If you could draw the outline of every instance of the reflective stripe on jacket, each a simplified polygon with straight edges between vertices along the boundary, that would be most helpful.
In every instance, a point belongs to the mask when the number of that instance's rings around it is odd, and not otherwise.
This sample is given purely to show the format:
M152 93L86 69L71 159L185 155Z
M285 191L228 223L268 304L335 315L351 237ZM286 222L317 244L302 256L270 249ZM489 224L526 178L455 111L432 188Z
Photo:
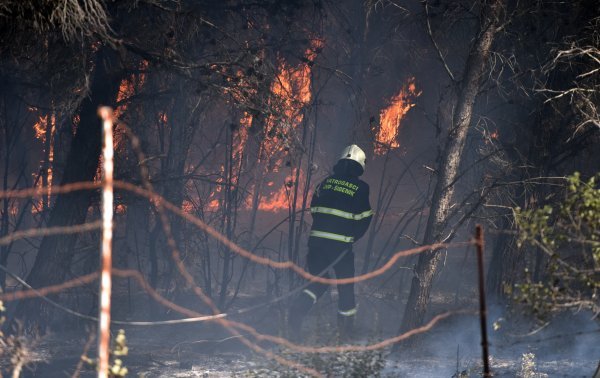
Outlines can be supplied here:
M369 201L369 186L357 177L349 176L334 175L326 178L317 187L311 201L311 211L313 222L310 237L322 238L344 243L352 243L364 235L370 223L373 213Z

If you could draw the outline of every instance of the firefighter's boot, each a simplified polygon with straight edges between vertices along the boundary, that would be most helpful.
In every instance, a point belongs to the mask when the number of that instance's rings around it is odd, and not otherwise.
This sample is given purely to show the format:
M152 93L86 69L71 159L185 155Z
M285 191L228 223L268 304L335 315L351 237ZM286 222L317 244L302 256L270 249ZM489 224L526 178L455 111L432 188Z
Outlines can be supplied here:
M289 310L288 319L288 327L290 340L294 342L298 342L302 341L302 335L301 331L302 323L305 317L308 313L314 303L313 298L305 294L301 294L292 305Z
M351 316L339 314L337 316L338 338L339 343L347 343L353 339L354 333L354 327L355 315L349 315Z

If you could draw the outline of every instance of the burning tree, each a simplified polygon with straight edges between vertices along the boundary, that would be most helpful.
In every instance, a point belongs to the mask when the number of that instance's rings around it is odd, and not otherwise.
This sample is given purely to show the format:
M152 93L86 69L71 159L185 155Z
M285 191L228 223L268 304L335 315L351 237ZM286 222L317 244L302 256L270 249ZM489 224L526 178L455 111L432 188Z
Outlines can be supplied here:
M396 196L398 185L408 171L408 166L403 170L391 184L385 185L384 181L389 178L389 170L391 163L391 152L400 147L399 136L404 118L415 105L416 98L422 94L417 90L414 77L410 77L403 85L399 92L390 98L387 106L380 110L379 125L373 125L371 130L374 134L373 149L374 156L383 156L384 161L379 180L379 188L375 202L375 211L369 233L365 256L363 263L362 272L366 273L370 267L379 263L384 255L385 247L380 251L373 265L372 255L376 239L384 223L389 214L390 206Z
M400 143L398 140L402 120L411 108L415 106L414 99L422 94L416 90L415 77L408 80L403 86L400 91L389 100L389 105L385 108L381 110L379 118L379 127L372 127L375 134L374 151L375 155L383 155L388 151L399 147Z
M148 162L150 177L167 200L192 211L204 206L201 198L190 196L185 190L196 177L205 178L195 173L217 149L209 148L190 172L185 169L191 166L189 152L194 142L194 135L210 112L203 104L220 103L216 108L221 110L224 97L235 107L246 109L242 127L230 133L232 147L228 167L224 167L220 186L228 191L230 200L225 215L235 210L236 190L245 184L239 178L249 126L260 113L267 122L261 162L280 154L292 144L297 150L298 138L294 129L303 121L302 109L310 99L310 68L314 56L308 51L304 62L295 67L283 61L272 66L267 49L277 49L260 39L262 24L247 27L246 44L242 46L224 30L220 30L204 18L203 11L190 6L185 16L175 7L159 7L143 2L130 9L127 5L92 1L76 2L52 3L42 11L31 2L10 2L2 5L0 16L6 19L14 16L13 29L24 42L22 50L14 48L15 56L26 55L30 44L27 27L48 36L42 54L32 55L50 68L56 57L68 56L74 40L85 46L82 64L71 87L67 90L70 107L54 121L52 113L43 114L38 129L44 133L47 157L43 159L42 182L46 186L94 180L98 173L100 144L95 109L100 105L115 105L121 120L139 134L143 145L152 149ZM171 286L172 264L162 257L168 248L159 231L161 226L146 204L132 202L135 206L128 206L129 197L117 193L117 215L128 217L134 214L146 214L131 223L130 234L137 234L144 221L154 232L147 232L149 255L136 262L148 260L151 282L155 285ZM34 287L63 281L77 250L77 235L43 237L41 247L46 253L39 253L27 278ZM58 195L51 209L47 225L51 227L77 225L94 214L95 194L89 191ZM57 170L50 166L55 159L52 153L52 133L58 133L57 128L47 127L49 118L62 129L62 121L78 121L68 128L75 131L65 166ZM138 163L127 151L127 140L119 124L116 131L117 175L139 182ZM217 15L224 25L235 27L241 22L247 25L266 16L266 5L257 3L244 14L230 14L225 5ZM38 311L35 304L22 303L17 313L21 319L45 317L46 310ZM266 81L272 94L268 103L250 103ZM178 244L185 245L181 238L183 226L179 218L172 217L173 232ZM146 15L169 18L173 23L160 22L161 28L148 28ZM268 7L269 12L293 12L297 9L284 6ZM53 90L59 91L64 82L50 75ZM231 238L235 217L223 225ZM282 208L274 202L263 201L263 208ZM138 252L140 247L127 233L130 247ZM201 43L196 37L199 28L208 38ZM9 249L2 247L2 261L7 262ZM132 257L122 256L116 260L129 265ZM3 220L3 233L8 233L9 222ZM277 28L277 22L270 21L265 28ZM273 164L285 165L283 158L278 157ZM141 30L148 30L144 38L137 38ZM268 77L269 67L273 67L273 75ZM228 293L224 283L221 292ZM86 66L87 59L95 63ZM226 266L227 277L232 273ZM153 127L141 127L144 123ZM293 170L292 176L300 173Z

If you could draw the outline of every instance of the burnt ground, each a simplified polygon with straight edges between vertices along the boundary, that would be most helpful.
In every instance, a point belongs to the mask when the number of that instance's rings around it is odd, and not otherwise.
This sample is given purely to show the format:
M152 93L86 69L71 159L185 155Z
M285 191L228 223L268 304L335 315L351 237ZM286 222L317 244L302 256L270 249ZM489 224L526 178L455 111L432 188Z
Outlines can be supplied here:
M130 354L123 359L131 377L283 377L300 376L251 351L237 339L217 325L203 323L171 326L125 327ZM495 377L514 377L522 368L523 353L533 353L536 366L531 370L541 374L535 377L592 377L600 358L600 325L590 319L590 314L569 315L562 319L557 319L542 329L531 332L530 322L505 321L497 308L490 308L490 348L492 369ZM344 357L322 356L299 356L265 343L261 346L327 372L329 376L364 376L354 362L363 359L371 363L382 363L381 375L389 377L451 377L462 370L470 377L480 376L481 358L478 317L466 314L445 320L421 338L419 346L393 353L385 349L382 354L352 355ZM65 318L61 329L43 337L34 349L33 356L36 361L23 373L23 377L70 377L74 372L88 335L76 320ZM372 342L395 335L402 312L397 298L363 293L359 295L358 343ZM325 345L335 343L335 292L321 300L305 323L305 345ZM233 317L252 325L262 332L277 334L282 327L281 313L285 306L281 304L259 309L242 317ZM441 296L433 298L432 314L455 308L474 307L474 296L467 293L459 304L453 298ZM257 302L256 298L241 298L237 305L242 308ZM153 309L141 308L131 319L146 319L142 315ZM95 377L93 369L85 366L80 377ZM496 332L491 325L495 320L501 327ZM93 346L87 354L92 358L96 352ZM324 366L337 364L333 370ZM165 317L176 318L172 313Z
M124 360L133 376L141 375L148 378L157 377L271 377L281 376L290 370L279 366L261 356L251 352L236 339L223 339L194 337L194 332L188 331L173 332L165 329L157 332L128 331L128 339L131 352ZM390 377L452 377L457 371L457 346L448 341L446 352L433 353L430 349L412 353L404 359L401 355L386 355L382 375ZM72 375L81 353L84 340L76 335L55 336L46 337L37 350L44 362L39 362L25 372L24 377L67 377ZM555 353L547 355L544 348L526 343L523 349L535 355L535 371L551 377L591 377L599 360L597 348L589 354L573 357L569 355L569 350L556 347ZM492 349L492 368L496 377L514 377L521 368L521 354L508 350L496 350ZM467 371L469 377L477 377L481 367L479 354L464 350L462 356L459 351L458 371ZM446 325L428 335L424 343L436 343L448 337L447 332L452 330ZM89 367L82 371L81 377L94 377L95 373Z

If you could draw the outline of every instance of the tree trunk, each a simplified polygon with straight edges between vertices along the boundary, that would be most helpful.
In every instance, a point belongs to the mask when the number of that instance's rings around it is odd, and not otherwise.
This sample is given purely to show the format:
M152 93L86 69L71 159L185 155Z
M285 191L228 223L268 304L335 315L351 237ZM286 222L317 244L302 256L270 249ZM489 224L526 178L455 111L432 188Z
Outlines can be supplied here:
M10 172L11 165L16 154L16 148L21 141L22 144L21 132L23 128L18 119L23 117L23 106L14 92L12 86L7 83L2 83L4 87L4 93L1 104L4 117L0 122L1 127L1 137L3 144L0 148L2 159L2 190L7 191L12 186L8 184L11 181ZM3 198L0 213L0 237L4 237L8 235L10 228L10 213L11 201L13 206L18 206L12 198ZM0 264L6 267L12 244L0 246ZM4 291L6 282L6 275L4 271L0 271L0 288ZM25 162L25 156L19 156L23 162Z
M169 119L171 120L168 151L161 175L165 179L162 190L165 199L181 209L183 203L186 181L183 177L185 172L185 165L197 122L198 109L200 100L198 99L196 103L190 103L185 94L190 91L186 86L182 86L179 90L180 95L176 97ZM181 218L171 214L170 218L172 236L180 252L184 254L182 239L182 234L183 222ZM162 247L169 267L168 272L168 280L170 281L176 277L180 274L174 274L175 266L171 258L171 252L168 247L164 238ZM183 281L176 280L176 284L183 284Z
M492 0L487 5L482 16L482 25L481 32L471 48L465 67L463 78L456 100L456 106L451 128L447 137L445 146L437 168L438 178L434 191L427 225L424 237L424 245L431 244L445 240L443 235L451 208L454 191L454 182L458 175L461 158L472 117L473 107L481 82L492 42L496 33L500 14L504 4L504 0ZM442 256L441 251L427 251L419 256L408 299L401 328L402 332L420 326L423 322L429 301L432 283Z
M222 204L223 217L221 225L221 228L228 240L232 240L233 234L233 222L234 214L237 210L234 196L232 192L234 156L233 151L234 147L233 142L233 130L227 130L227 156L224 167L225 173L224 198ZM228 286L233 276L233 258L231 250L227 246L223 245L223 264L221 278L218 304L219 308L223 309L226 302L228 291Z
M123 70L118 69L117 54L104 46L97 54L94 77L90 87L89 96L84 99L80 108L80 120L69 153L61 185L76 182L93 181L98 168L101 149L101 123L97 115L97 106L115 104ZM56 284L64 280L73 256L77 234L48 236L43 238L33 266L26 280L35 288ZM81 225L85 220L93 193L89 191L77 191L59 195L51 211L47 227ZM41 301L23 301L18 304L14 319L18 319L27 323L38 322L42 328L46 326L50 316L48 304Z

